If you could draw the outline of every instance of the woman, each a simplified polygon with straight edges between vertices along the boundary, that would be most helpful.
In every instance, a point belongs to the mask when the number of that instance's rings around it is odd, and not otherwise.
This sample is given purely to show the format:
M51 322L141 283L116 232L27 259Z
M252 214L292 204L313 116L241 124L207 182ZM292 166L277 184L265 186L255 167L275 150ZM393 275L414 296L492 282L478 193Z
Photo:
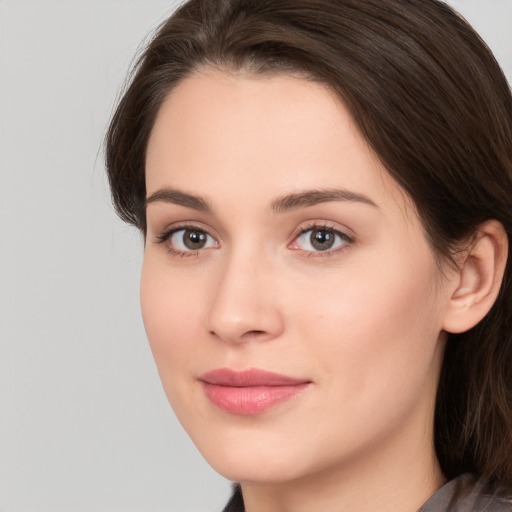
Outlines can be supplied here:
M379 510L384 511L509 511L512 482L512 281L508 245L512 230L512 101L508 84L492 55L474 31L444 3L430 0L190 0L164 23L146 49L114 116L107 137L106 160L114 201L120 216L140 229L146 238L140 295L144 322L166 394L182 424L209 463L224 476L240 483L225 511Z

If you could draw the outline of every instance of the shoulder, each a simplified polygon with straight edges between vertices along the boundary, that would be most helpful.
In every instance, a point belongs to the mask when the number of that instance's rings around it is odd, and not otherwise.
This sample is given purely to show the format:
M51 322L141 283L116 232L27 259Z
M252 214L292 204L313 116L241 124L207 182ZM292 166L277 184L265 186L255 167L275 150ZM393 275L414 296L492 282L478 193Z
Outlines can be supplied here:
M512 512L512 493L498 487L476 479L475 477L469 474L464 474L450 481L440 489L420 508L418 512Z
M476 493L474 505L472 510L476 512L482 511L483 512L512 512L512 491L499 488L489 485L477 485L478 492Z
M448 482L440 489L420 508L417 512L512 512L512 491L509 492L476 479L471 474L464 474ZM222 512L245 512L240 486L236 484L233 487L233 495Z

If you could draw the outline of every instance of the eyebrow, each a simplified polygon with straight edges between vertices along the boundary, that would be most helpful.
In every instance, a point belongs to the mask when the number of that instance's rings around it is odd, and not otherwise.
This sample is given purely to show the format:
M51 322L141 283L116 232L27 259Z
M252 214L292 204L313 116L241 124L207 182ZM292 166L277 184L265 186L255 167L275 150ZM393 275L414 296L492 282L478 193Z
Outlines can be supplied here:
M301 208L308 207L327 202L337 202L342 201L363 203L378 208L377 204L368 197L362 194L356 193L346 189L321 189L317 190L309 190L288 195L279 198L272 202L271 208L274 213L283 213Z
M175 204L203 212L211 212L212 208L206 200L200 197L177 190L177 189L167 187L158 190L145 199L145 204L146 208L150 204L160 202Z
M271 205L271 212L278 214L327 202L337 202L341 201L362 203L368 205L378 208L377 204L367 196L344 189L320 189L316 190L308 190L283 196L273 201ZM208 201L203 198L173 188L167 187L156 191L145 200L145 206L153 203L160 202L175 204L203 212L212 213L212 208Z

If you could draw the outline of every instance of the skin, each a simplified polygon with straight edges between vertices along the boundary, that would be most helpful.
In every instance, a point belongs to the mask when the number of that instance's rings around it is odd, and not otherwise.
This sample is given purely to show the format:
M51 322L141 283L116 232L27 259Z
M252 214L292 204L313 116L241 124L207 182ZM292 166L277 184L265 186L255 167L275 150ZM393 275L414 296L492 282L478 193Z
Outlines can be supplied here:
M445 341L443 328L461 277L450 267L440 270L428 245L413 203L385 171L360 134L344 106L323 85L294 77L233 76L209 69L187 79L170 93L159 113L149 141L146 166L148 228L141 284L141 302L145 326L166 394L181 423L208 462L225 477L241 482L247 511L413 511L420 507L444 482L433 448L433 406ZM301 395L256 416L244 416L223 412L208 399L198 378L209 370L226 367L237 370L259 368L312 382ZM334 189L352 193L313 205L310 198L292 208L271 208L276 201L291 194ZM315 224L337 235L332 250L318 251L308 243L310 233L297 235ZM164 240L166 232L186 226L201 230L207 241L203 249L192 251L183 246L183 230ZM169 187L188 196L167 193ZM202 204L188 197L202 197ZM349 235L340 238L333 230Z

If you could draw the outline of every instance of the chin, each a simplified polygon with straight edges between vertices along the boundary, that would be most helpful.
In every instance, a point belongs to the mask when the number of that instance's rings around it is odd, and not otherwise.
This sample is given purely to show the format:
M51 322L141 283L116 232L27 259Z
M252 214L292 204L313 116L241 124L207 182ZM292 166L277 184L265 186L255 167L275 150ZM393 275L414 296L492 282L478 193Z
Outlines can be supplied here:
M213 459L205 457L208 463L221 475L229 480L239 482L266 483L280 483L294 480L301 477L300 467L295 463L290 464L288 461L280 459L275 455L263 455L255 456L252 452L248 455L239 457L233 454L228 454L225 452L223 457Z
M304 457L298 457L302 450L292 442L286 442L286 438L273 433L266 435L260 428L250 432L237 431L224 432L217 436L215 431L210 431L210 436L203 432L199 434L189 432L197 448L205 459L219 474L232 481L245 482L275 483L292 480L300 476L301 472L301 461Z

